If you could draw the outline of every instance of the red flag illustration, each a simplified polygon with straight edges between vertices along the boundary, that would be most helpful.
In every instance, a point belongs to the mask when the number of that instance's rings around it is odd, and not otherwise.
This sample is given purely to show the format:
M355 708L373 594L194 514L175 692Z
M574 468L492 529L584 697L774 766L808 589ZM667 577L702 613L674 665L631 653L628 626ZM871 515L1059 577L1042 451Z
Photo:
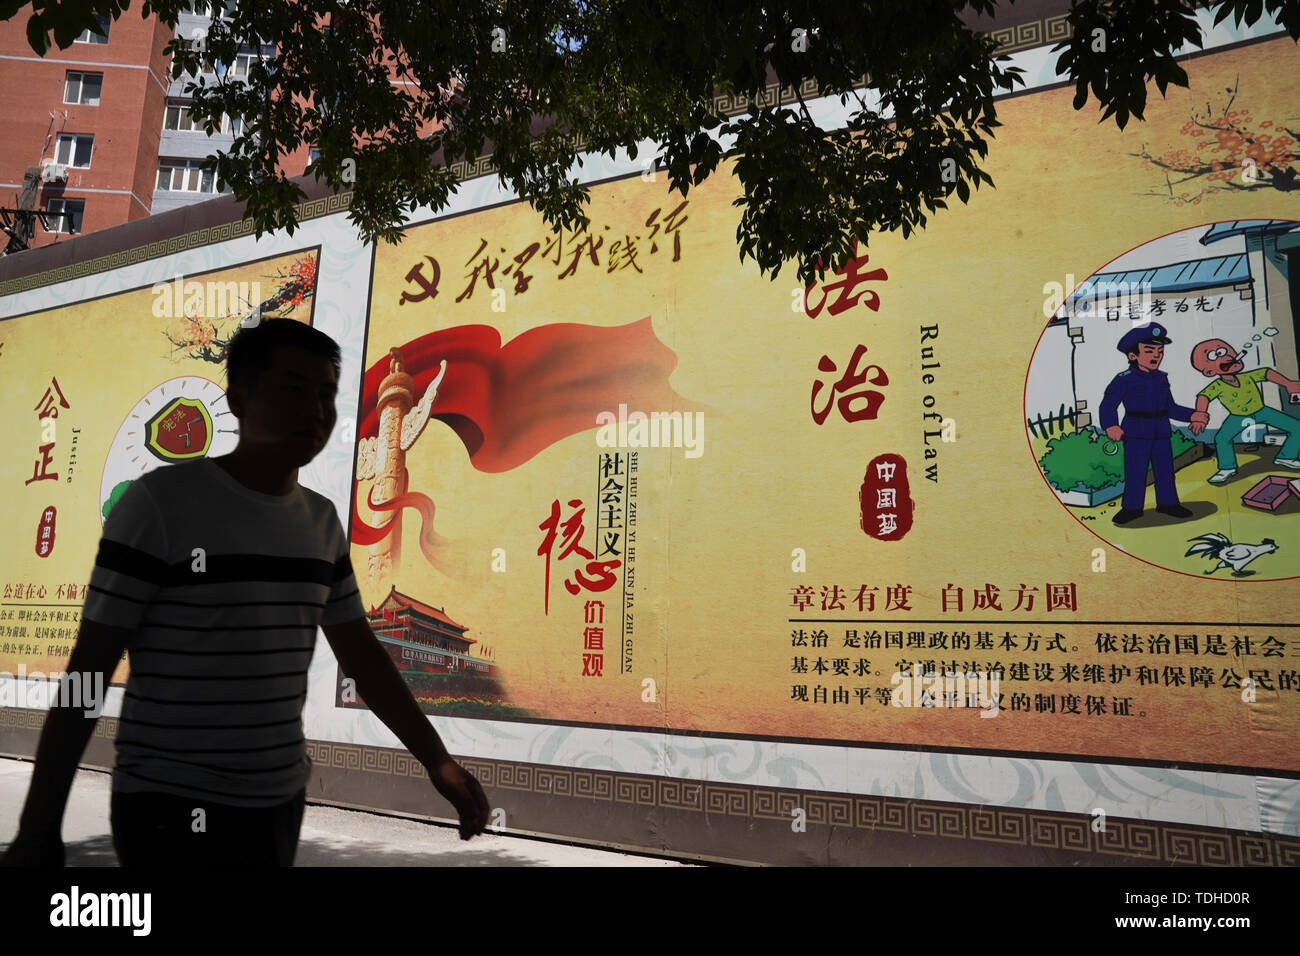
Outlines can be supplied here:
M430 416L445 423L461 438L472 464L480 471L496 473L516 468L562 438L596 427L596 416L603 411L615 411L621 402L634 409L668 411L705 409L677 394L667 380L677 364L676 354L656 337L649 317L614 328L561 322L529 330L503 345L497 328L481 325L459 326L432 332L400 346L405 371L414 379L416 396L422 395L444 359L448 365ZM376 511L412 507L422 515L421 547L434 566L446 567L441 551L447 543L433 532L434 503L424 494L407 491ZM389 372L390 360L387 354L366 371L360 413L359 439L378 435L378 388ZM382 539L393 526L377 529L368 525L353 505L352 542L365 546Z

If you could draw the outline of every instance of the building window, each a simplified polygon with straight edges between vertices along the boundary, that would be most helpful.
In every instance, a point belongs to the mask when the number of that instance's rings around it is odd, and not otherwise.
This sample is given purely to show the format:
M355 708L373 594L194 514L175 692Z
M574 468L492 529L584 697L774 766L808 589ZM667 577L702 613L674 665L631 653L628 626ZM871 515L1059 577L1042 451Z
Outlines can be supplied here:
M252 63L259 59L258 55L253 53L238 53L235 58L229 69L229 75L237 78L247 77ZM268 63L272 60L272 55L265 55L260 58L264 63Z
M46 205L47 220L53 232L67 234L78 234L81 230L85 204L84 200L76 199L49 199Z
M227 191L216 178L214 172L200 169L200 160L165 159L160 161L156 188L165 190L207 193L218 193Z
M100 101L103 73L87 73L68 71L66 75L64 103L71 104L98 106Z
M166 109L165 120L165 129L181 131L202 131L202 127L190 117L188 105L173 103L169 103Z
M60 134L56 150L56 160L58 164L70 166L74 168L90 168L93 140L93 134Z
M167 105L165 116L165 129L180 131L206 132L200 122L195 118L191 116L188 104L172 102ZM224 115L218 132L240 136L242 129L242 119Z
M107 44L109 28L111 21L108 17L102 15L96 14L95 18L103 32L102 36L96 33L88 28L79 35L74 42L98 44Z
M211 19L219 16L225 19L233 19L234 12L237 0L202 0L192 0L183 6L179 12L186 13Z

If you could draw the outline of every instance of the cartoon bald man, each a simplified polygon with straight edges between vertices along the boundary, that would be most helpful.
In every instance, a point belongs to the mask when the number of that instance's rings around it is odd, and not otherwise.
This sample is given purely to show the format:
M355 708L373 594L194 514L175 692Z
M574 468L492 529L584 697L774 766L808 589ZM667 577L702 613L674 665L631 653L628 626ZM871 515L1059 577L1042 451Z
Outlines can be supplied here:
M1290 380L1272 368L1260 367L1246 372L1240 354L1231 345L1220 339L1209 339L1199 343L1192 349L1191 364L1206 377L1215 379L1197 394L1196 409L1205 413L1213 400L1221 401L1229 414L1215 437L1218 471L1207 480L1213 484L1224 484L1236 476L1238 463L1232 441L1243 431L1256 423L1264 423L1285 433L1287 438L1274 459L1274 465L1300 470L1300 421L1264 404L1259 384L1267 380L1283 387L1293 396L1300 392L1300 381ZM1198 436L1206 425L1193 422L1190 431Z

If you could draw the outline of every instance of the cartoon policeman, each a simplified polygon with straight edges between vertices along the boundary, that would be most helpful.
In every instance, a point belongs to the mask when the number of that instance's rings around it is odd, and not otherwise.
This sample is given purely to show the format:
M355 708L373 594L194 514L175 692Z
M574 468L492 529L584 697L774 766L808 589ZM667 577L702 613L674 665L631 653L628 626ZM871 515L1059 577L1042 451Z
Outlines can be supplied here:
M1121 510L1113 517L1114 524L1125 524L1141 516L1144 510L1146 476L1149 467L1154 470L1157 511L1178 518L1191 518L1192 512L1181 505L1177 494L1172 457L1170 419L1202 425L1208 425L1209 413L1174 402L1167 374L1158 370L1164 355L1164 347L1171 342L1163 326L1152 323L1131 330L1121 338L1116 348L1129 359L1129 369L1117 375L1106 388L1099 410L1100 425L1110 439L1123 442L1125 482ZM1118 407L1122 403L1125 412L1122 424L1118 420Z

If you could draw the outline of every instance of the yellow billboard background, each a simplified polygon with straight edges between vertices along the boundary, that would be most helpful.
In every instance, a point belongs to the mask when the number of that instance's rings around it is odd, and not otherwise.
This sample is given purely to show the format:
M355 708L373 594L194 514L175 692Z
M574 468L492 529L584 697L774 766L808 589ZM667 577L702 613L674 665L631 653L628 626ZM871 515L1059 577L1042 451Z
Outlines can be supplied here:
M179 306L172 280L51 309L14 317L0 323L5 383L0 399L10 451L0 466L6 493L0 513L0 535L7 544L2 557L3 625L0 629L0 672L62 672L77 636L80 614L103 527L104 505L123 482L187 457L222 455L235 448L238 424L224 402L224 347L247 312L247 304L228 296L208 298L208 283L234 283L226 291L270 298L297 278L311 292L297 301L290 295L273 310L275 315L310 322L314 302L317 250L306 250L222 269L181 276ZM204 405L207 426L189 451L180 444L158 456L143 447L143 424L179 396ZM54 508L54 543L44 557L37 552L43 513ZM46 427L39 416L55 409L52 447L44 454ZM124 681L128 670L124 661L112 680Z
M1151 194L1163 181L1132 153L1179 149L1191 108L1234 84L1257 117L1290 118L1300 97L1300 54L1282 38L1189 61L1192 88L1150 101L1146 120L1121 131L1071 107L1072 89L1048 91L999 103L1001 126L985 167L998 185L940 213L915 237L872 236L863 268L888 274L853 288L878 294L879 306L806 314L792 265L773 283L736 257L737 185L727 167L688 194L677 262L669 240L631 269L608 270L611 243L625 234L646 238L651 210L665 214L683 202L663 181L634 177L592 187L590 236L604 243L561 280L570 259L538 268L526 291L492 298L482 279L459 303L483 251L505 264L549 232L526 204L513 204L416 226L400 247L377 247L364 366L386 361L390 350L438 330L481 323L499 330L503 342L558 322L613 328L649 317L656 337L677 356L670 384L679 396L706 408L702 455L689 459L681 448L608 449L597 443L597 421L507 472L479 472L454 432L433 421L405 456L409 487L436 502L436 531L464 546L468 561L459 576L436 571L409 542L391 574L368 575L369 548L356 545L352 559L368 606L380 603L391 587L442 609L494 650L511 702L546 720L769 737L1106 757L1296 770L1300 707L1279 676L1296 670L1298 582L1200 581L1148 565L1107 546L1069 516L1044 483L1027 445L1022 405L1026 370L1043 327L1044 284L1088 276L1125 251L1166 233L1226 219L1300 218L1300 196L1270 188L1213 192L1183 205ZM639 453L632 668L621 674L610 651L601 677L583 675L585 593L573 597L552 581L549 613L543 613L542 532L552 501L584 500L588 548L599 455L616 450ZM1002 679L1003 706L994 720L967 709L886 706L891 675L924 660L1024 666L1028 680ZM859 494L868 464L881 453L906 459L916 523L901 541L880 541L863 532ZM848 421L834 408L820 426L812 419L812 383L835 381L858 346L889 376L875 420ZM1226 655L1150 652L1177 635L1224 635ZM794 673L799 658L871 662L864 675ZM845 647L849 630L900 633L904 647ZM410 271L431 275L430 256L440 264L439 295L399 305L402 295L421 291ZM927 411L953 420L958 440L926 444ZM1167 667L1212 669L1210 687L1171 684ZM1074 585L1075 609L1045 610L1047 587ZM999 589L1004 610L972 609L975 590ZM1269 672L1252 703L1230 679ZM851 599L862 585L879 588L874 609L859 611ZM964 612L942 611L944 588L963 588ZM1021 587L1036 588L1034 608L1011 611ZM827 703L796 699L799 685L826 689ZM828 634L825 649L791 643L821 628ZM907 587L906 609L886 606L888 588ZM1112 634L1128 651L1097 651L1102 633ZM834 586L843 590L844 610L820 604ZM1058 698L1057 713L1035 710L1038 693ZM412 541L419 521L407 510L402 533ZM970 650L950 648L956 631L970 635ZM1139 683L1138 666L1155 667L1156 682ZM1061 713L1065 696L1076 697L1082 713ZM815 596L806 609L794 603L801 586ZM1105 713L1087 713L1089 696L1104 700ZM829 700L837 686L850 690L847 704ZM929 647L938 631L948 635L949 649ZM1240 637L1249 637L1253 654L1233 652ZM921 328L938 325L938 335L922 343ZM1111 665L1131 671L1112 684ZM1034 677L1050 664L1054 681ZM818 371L825 356L838 371Z

